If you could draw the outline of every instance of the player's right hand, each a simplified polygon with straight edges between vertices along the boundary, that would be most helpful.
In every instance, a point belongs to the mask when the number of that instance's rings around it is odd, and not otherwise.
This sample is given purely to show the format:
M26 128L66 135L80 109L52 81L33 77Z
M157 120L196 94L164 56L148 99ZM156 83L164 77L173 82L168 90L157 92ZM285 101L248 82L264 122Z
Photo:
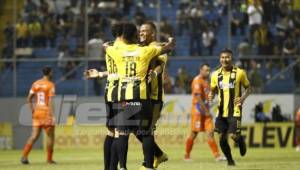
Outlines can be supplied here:
M99 73L98 70L94 69L88 69L90 70L85 70L84 72L84 76L86 79L95 78L99 77Z

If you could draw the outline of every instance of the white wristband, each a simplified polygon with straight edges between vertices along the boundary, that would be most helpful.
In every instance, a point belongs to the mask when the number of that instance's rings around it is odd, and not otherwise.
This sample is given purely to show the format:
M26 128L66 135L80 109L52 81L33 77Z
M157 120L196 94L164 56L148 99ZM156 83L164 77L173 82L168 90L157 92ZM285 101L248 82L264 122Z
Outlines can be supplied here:
M103 77L103 73L102 72L98 72L98 75L101 79Z
M156 70L154 70L153 73L155 73L155 77L157 77L158 74Z

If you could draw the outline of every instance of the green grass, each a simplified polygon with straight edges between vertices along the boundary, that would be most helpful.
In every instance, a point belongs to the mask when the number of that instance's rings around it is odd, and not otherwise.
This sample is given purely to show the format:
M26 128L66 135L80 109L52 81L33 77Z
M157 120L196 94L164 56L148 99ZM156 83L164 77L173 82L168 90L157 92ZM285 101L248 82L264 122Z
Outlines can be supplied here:
M285 149L249 149L245 157L240 157L237 149L233 149L233 155L235 159L237 166L232 168L227 167L226 162L215 162L210 151L206 145L202 144L195 146L192 152L192 162L183 162L184 146L174 145L163 147L163 150L167 152L169 156L169 161L160 165L159 170L210 170L233 169L239 169L260 170L264 169L269 170L273 169L288 170L300 169L300 152L295 152L295 150L291 148ZM55 165L49 165L45 163L46 153L42 150L33 150L31 153L29 158L31 163L30 165L21 165L19 161L21 150L12 150L0 151L0 169L3 170L75 170L102 170L103 168L102 148L99 145L99 149L65 149L55 150L54 158L59 163ZM138 170L139 167L142 160L142 152L140 146L130 146L128 156L128 170Z

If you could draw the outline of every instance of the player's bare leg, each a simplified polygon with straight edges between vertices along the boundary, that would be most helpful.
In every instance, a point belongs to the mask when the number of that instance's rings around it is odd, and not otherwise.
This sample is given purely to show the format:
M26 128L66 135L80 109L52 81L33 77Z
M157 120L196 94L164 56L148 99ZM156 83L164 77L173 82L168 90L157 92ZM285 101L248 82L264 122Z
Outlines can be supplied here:
M214 156L216 161L226 161L226 158L225 157L220 155L217 144L216 143L214 136L214 132L213 129L211 131L210 129L207 133L207 142Z
M55 164L57 162L53 161L53 152L55 137L55 128L54 126L50 126L45 129L45 130L47 137L47 162L51 164Z
M32 148L32 146L38 138L40 134L41 130L41 128L36 126L34 126L32 127L32 131L31 135L27 141L25 146L24 147L22 156L21 161L21 163L25 164L29 164L28 157L29 154Z
M190 136L187 138L186 143L186 151L184 159L186 161L191 161L190 156L191 151L193 147L194 141L197 136L198 133L196 132L191 131Z

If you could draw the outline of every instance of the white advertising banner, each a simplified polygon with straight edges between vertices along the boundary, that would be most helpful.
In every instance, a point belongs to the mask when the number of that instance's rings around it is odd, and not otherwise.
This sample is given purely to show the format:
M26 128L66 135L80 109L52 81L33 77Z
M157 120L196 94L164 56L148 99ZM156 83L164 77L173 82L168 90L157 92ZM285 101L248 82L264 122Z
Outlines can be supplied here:
M253 123L254 121L255 106L261 102L263 106L263 110L266 116L271 117L271 113L273 108L277 105L280 107L282 115L289 119L293 119L294 105L294 95L290 94L264 94L262 95L251 95L248 97L243 105L242 114L243 112L243 123ZM192 105L191 101L192 101L191 95L166 95L163 109L162 110L162 116L159 123L166 124L189 124L191 105ZM217 103L215 100L211 105L211 112L214 117L217 110Z

